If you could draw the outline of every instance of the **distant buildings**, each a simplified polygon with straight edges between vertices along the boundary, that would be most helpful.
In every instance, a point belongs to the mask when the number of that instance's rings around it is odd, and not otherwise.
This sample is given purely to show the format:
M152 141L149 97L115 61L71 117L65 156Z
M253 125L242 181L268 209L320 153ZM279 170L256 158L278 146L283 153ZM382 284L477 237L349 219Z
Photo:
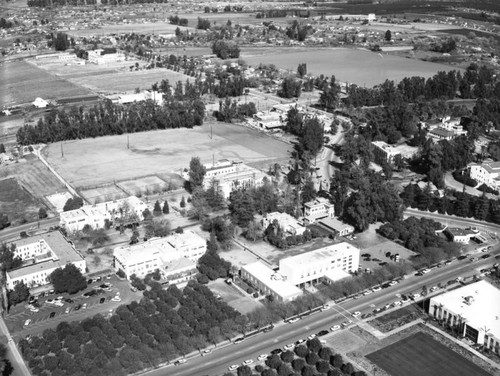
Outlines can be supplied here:
M276 220L281 229L288 235L301 235L305 232L306 228L302 223L292 216L286 213L274 212L268 214L262 219L263 224L263 228L265 229Z
M92 205L85 205L78 209L60 213L60 226L65 228L69 232L81 231L85 225L89 225L92 229L104 228L107 220L112 223L117 219L123 216L137 216L137 220L142 220L144 211L148 206L134 195L130 197L118 200Z
M333 218L335 213L334 212L334 205L330 203L327 199L323 198L317 198L304 204L304 219L309 223L314 223L316 220L326 218Z
M38 97L31 103L37 108L46 108L49 104L49 102L39 97Z
M131 93L127 94L111 95L107 97L114 103L121 104L128 104L136 102L142 102L148 100L153 100L156 104L161 105L163 102L163 93L158 92L154 91L144 91L140 93Z
M209 164L205 165L206 169L206 173L204 179L204 189L208 189L214 181L217 182L220 191L225 198L228 198L233 190L242 189L250 187L257 187L262 185L266 174L261 171L246 165L240 161L221 160L213 164Z
M426 124L429 131L428 136L438 141L441 140L450 140L461 135L466 135L467 131L463 129L463 125L460 125L461 119L457 118L444 117L440 122Z
M13 289L17 284L22 282L30 288L49 283L48 278L53 271L58 268L63 268L69 263L73 264L84 274L86 271L86 263L84 259L59 231L54 231L43 234L30 237L13 242L16 246L14 257L20 257L23 261L23 266L17 269L11 270L6 273L6 284L8 289Z
M279 267L277 271L272 269L260 262L256 262L242 267L241 272L242 278L249 281L253 285L267 295L272 295L275 300L282 302L291 301L302 294L301 288L305 287L307 284L316 283L324 279L331 282L348 277L350 272L357 271L359 264L360 250L352 245L344 242L332 245L319 249L283 259L279 261Z
M330 217L319 220L319 224L334 232L339 236L346 236L351 234L354 233L354 227L350 225L346 224L335 218L331 218Z
M110 53L106 53L106 51L102 49L92 50L88 51L88 61L95 64L99 65L106 64L113 62L118 62L125 61L125 56L123 53L115 52Z
M452 327L456 327L458 332L465 337L477 344L484 345L485 347L500 356L500 290L486 281L479 281L457 289L432 297L429 303L429 313L439 320L443 320Z
M128 279L134 274L140 278L144 278L147 274L152 273L157 269L161 270L162 277L169 280L172 284L186 281L194 277L197 273L196 266L198 259L205 254L206 248L206 242L202 237L191 231L187 231L181 234L176 234L163 238L152 239L144 243L132 245L123 246L115 248L114 253L115 269L123 271Z
M500 190L500 162L487 161L480 164L474 163L470 163L468 166L469 173L471 178L475 180L479 183L484 184L496 190Z

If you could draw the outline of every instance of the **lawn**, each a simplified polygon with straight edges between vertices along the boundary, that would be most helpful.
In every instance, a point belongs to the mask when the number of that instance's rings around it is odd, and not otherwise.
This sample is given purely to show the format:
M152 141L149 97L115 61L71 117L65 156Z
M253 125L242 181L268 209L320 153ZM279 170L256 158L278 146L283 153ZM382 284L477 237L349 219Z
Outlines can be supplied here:
M180 174L183 169L188 167L192 157L198 156L204 164L222 159L238 160L255 165L268 165L287 158L290 146L252 129L237 125L215 122L213 126L213 138L210 138L210 128L209 124L191 129L176 129L155 131L64 142L64 157L60 156L61 143L50 144L43 152L47 159L64 178L76 187L88 187L153 175L163 176L166 172ZM130 140L127 148L127 136Z
M2 94L0 97L0 107L31 103L38 97L46 99L53 99L91 94L91 92L84 88L78 86L24 61L5 61L0 66L0 86L2 89Z
M21 186L15 178L7 178L9 179L0 180L0 213L7 215L12 225L23 223L25 221L33 221L37 219L37 213L40 206L38 202Z
M460 376L491 376L490 374L463 357L435 340L430 336L424 333L418 333L365 356L371 361L393 376L443 376L447 375Z
M406 77L414 76L431 77L439 71L449 71L457 68L442 64L431 63L413 59L408 59L383 53L376 53L364 50L341 48L306 49L282 47L270 49L263 51L242 48L241 58L252 66L257 66L261 63L273 64L280 68L287 69L295 72L299 63L306 63L308 73L315 75L323 74L327 76L335 75L336 79L341 81L369 87L382 83L387 79L399 81Z

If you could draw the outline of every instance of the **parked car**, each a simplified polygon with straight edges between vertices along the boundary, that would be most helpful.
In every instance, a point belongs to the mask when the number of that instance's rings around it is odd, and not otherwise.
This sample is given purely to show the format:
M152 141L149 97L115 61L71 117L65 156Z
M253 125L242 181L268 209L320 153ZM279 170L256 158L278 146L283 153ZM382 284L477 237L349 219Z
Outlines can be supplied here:
M321 330L321 331L317 333L317 335L318 337L323 336L329 333L327 330Z
M341 324L343 328L345 328L351 324L353 323L351 322L353 321L349 320L347 321L346 321Z
M75 302L70 298L68 298L64 300L66 301L66 302L71 304Z
M201 356L205 356L210 354L211 352L211 350L209 349L204 350L201 354Z
M262 354L258 356L257 360L260 361L267 359L268 355L266 354Z
M491 255L487 253L482 256L481 257L482 259L486 259L490 257Z
M330 330L332 331L336 331L340 329L341 328L340 325L335 325L331 327Z
M357 317L361 315L361 312L357 311L353 313L352 314L353 317Z
M285 350L290 350L294 348L295 346L293 343L292 344L288 344L284 346L284 350L287 351Z
M233 371L237 369L238 367L238 365L230 365L228 368L229 371Z
M99 301L100 304L103 304L106 300L105 296L104 298L103 296Z
M315 338L316 336L316 334L312 334L308 336L308 340L311 340Z
M305 342L305 340L304 339L300 339L296 341L295 344L296 346L301 344Z
M53 318L56 314L56 312L52 312L49 314L49 318Z
M253 363L254 362L253 359L249 359L245 360L242 364L245 365L249 365Z
M300 320L300 319L299 317L295 317L295 318L288 320L288 323L294 323Z
M283 352L282 349L278 348L271 351L272 356L273 355L276 355L281 353Z
M463 260L467 258L467 256L466 255L462 255L458 257L457 256L457 260Z
M116 302L120 302L121 300L122 299L118 296L116 296L112 298L111 301Z
M87 303L84 303L81 308L82 309L86 309L87 307Z
M29 326L31 323L31 319L27 319L24 324L24 326Z
M234 340L234 344L238 344L244 341L245 339L244 337L240 337Z
M75 306L74 310L77 311L81 309L83 307L81 306L83 305L79 304Z
M186 359L179 359L173 363L175 364L173 365L180 365L186 363Z
M380 291L382 288L379 286L376 287L371 290L374 292Z
M71 307L67 307L65 311L66 314L70 313L71 309Z

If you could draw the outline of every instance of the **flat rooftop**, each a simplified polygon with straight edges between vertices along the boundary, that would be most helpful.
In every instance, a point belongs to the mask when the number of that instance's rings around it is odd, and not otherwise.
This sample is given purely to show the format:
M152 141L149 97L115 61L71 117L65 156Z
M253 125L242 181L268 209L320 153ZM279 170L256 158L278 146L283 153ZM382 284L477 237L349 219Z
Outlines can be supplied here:
M485 328L489 329L489 333L500 340L500 290L486 281L482 280L432 298L432 304L441 303L446 308L452 312L463 317L468 325L476 329Z
M242 268L252 275L258 280L272 290L277 294L285 298L291 296L300 295L303 291L291 283L286 281L282 279L281 275L261 262L258 261L253 263L245 265Z
M291 268L295 265L303 265L307 264L316 263L329 260L333 257L338 254L350 253L359 252L359 248L356 247L346 242L336 244L332 245L298 255L290 257L280 260L280 266L287 263Z
M353 226L344 223L335 218L327 218L319 220L319 223L331 229L335 230L339 232L346 229L354 230Z

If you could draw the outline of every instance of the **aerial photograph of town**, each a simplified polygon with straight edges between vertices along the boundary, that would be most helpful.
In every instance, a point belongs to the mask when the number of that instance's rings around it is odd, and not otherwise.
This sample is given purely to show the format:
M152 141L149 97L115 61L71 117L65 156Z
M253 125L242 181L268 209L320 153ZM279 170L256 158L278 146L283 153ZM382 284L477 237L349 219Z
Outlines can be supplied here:
M0 376L500 376L500 0L0 0Z

